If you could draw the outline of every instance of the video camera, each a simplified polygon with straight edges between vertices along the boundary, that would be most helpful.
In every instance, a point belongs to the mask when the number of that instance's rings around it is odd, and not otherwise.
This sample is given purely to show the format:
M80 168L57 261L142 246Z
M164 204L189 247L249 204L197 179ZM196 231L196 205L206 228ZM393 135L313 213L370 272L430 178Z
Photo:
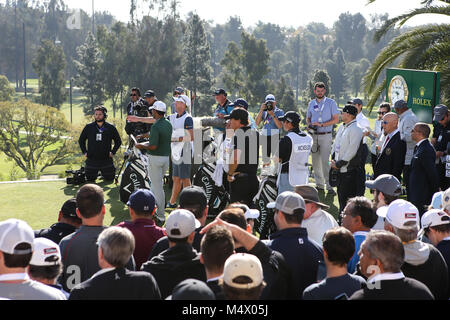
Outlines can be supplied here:
M272 111L274 108L273 102L272 101L268 101L264 104L265 106L264 111Z
M82 168L78 170L66 170L65 173L67 174L71 174L74 176L72 177L67 177L66 179L66 183L72 185L79 185L84 183L85 181L86 183L85 169L84 167L80 167Z
M225 119L217 118L203 118L205 119L201 119L201 123L202 127L210 127L225 128L226 126L226 121Z

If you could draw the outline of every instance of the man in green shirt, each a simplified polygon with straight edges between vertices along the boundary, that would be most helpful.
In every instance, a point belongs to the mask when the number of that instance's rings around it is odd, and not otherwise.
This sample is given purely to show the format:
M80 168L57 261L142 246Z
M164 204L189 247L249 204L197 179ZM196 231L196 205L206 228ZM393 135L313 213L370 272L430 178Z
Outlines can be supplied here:
M163 178L169 166L169 156L171 152L170 143L171 145L172 126L170 122L164 117L166 112L166 105L161 101L156 101L150 110L154 119L156 120L151 129L148 142L135 144L137 148L147 150L149 159L149 173L151 184L151 190L154 194L156 199L157 209L156 216L158 221L158 225L162 225L165 220L165 195L163 187Z

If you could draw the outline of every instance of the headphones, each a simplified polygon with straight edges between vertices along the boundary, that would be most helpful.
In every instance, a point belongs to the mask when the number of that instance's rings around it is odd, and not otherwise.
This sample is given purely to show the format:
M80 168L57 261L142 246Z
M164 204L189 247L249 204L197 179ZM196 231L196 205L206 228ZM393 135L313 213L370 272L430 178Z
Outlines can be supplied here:
M104 119L106 120L108 116L107 113L107 109L103 106L99 106L95 108L94 111L94 112L98 110L102 111L104 115Z

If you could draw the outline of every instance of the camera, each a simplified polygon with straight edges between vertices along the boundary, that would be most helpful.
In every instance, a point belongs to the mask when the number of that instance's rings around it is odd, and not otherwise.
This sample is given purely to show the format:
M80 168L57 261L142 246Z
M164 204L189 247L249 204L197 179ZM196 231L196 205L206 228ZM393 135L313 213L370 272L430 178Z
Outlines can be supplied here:
M265 104L266 108L263 110L268 111L272 111L274 109L273 102L269 101L265 102Z
M66 179L66 183L72 185L79 185L84 183L85 181L86 183L85 171L84 167L80 167L82 168L78 170L65 170L66 174L71 174L74 176L72 177L67 177Z
M205 119L201 119L201 123L202 127L210 127L225 128L226 126L226 121L225 119L217 118L203 118Z
M315 132L316 132L318 128L318 126L315 126L311 124L309 124L308 126L308 130L309 129Z

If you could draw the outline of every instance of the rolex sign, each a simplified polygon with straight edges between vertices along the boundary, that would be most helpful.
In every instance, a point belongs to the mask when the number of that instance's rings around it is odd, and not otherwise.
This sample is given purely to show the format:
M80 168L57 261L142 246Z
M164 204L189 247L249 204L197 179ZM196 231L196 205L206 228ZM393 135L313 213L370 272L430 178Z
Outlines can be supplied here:
M415 113L419 120L423 122L432 123L433 111L434 107L439 104L440 90L440 73L438 72L406 69L391 68L387 69L386 81L387 79L386 90L387 93L386 98L392 108L397 100L405 100L407 103L409 108Z

